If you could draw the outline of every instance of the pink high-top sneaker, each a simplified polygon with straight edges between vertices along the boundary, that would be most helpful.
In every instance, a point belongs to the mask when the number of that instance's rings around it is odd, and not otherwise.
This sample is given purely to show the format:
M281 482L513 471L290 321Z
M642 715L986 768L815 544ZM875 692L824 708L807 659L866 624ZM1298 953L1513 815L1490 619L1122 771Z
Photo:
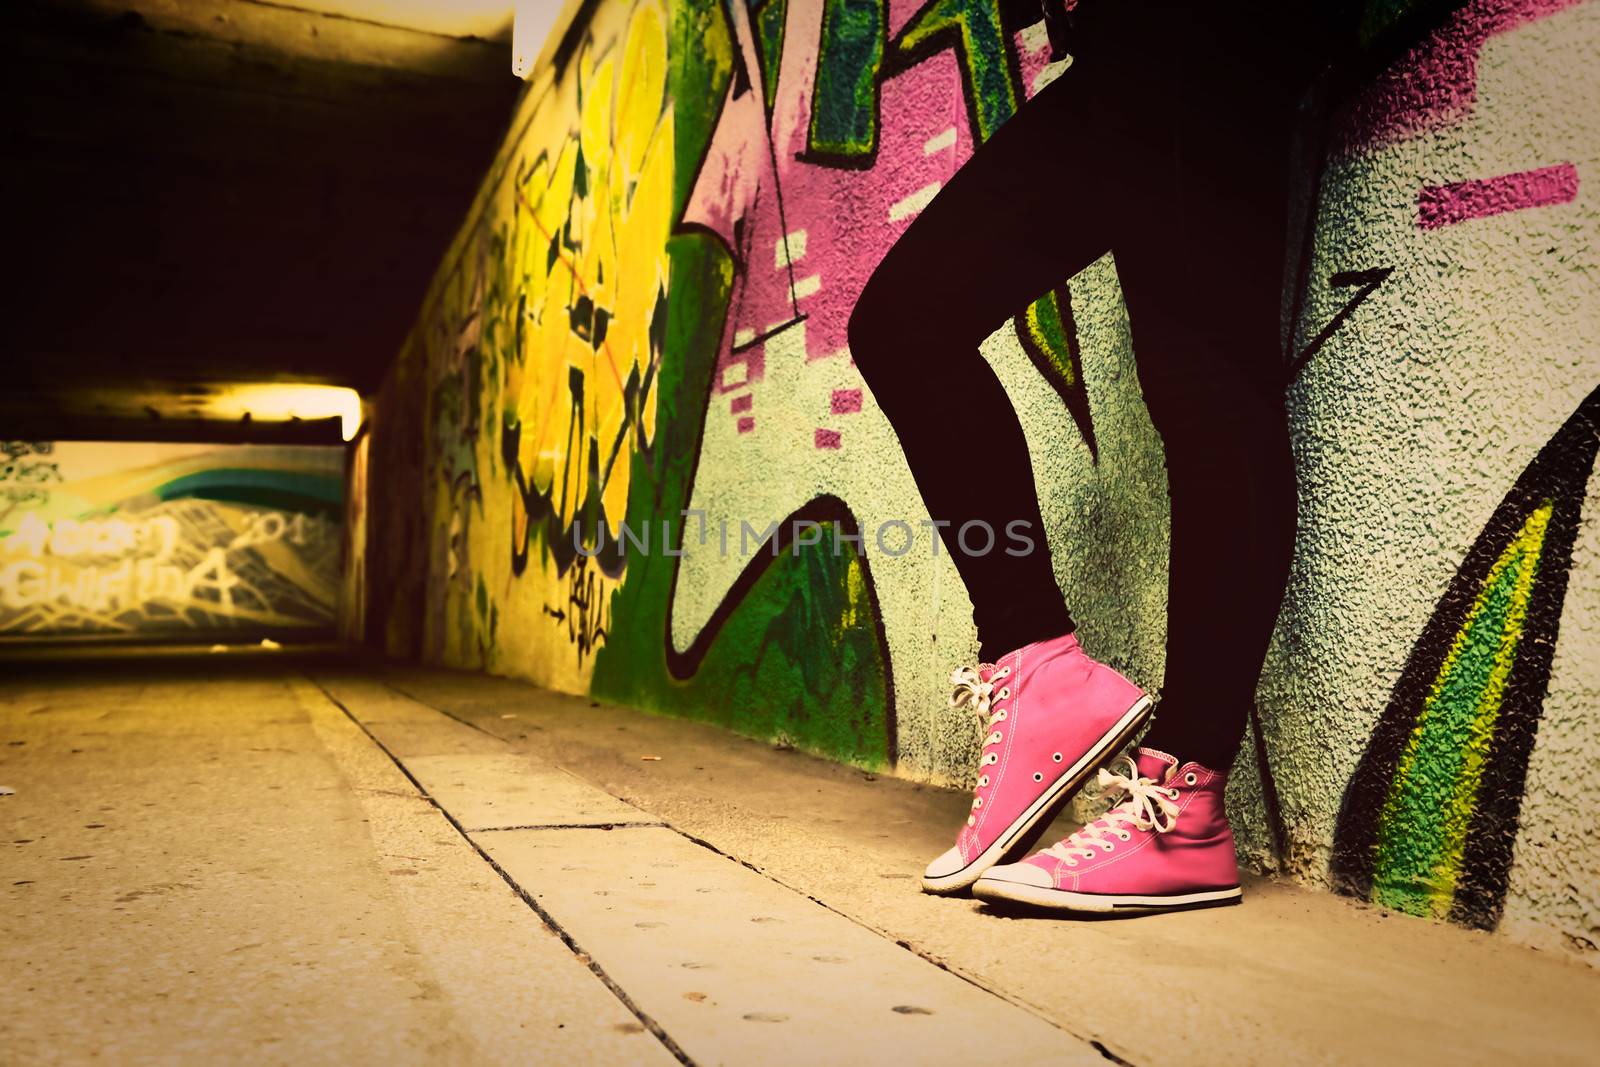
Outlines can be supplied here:
M1225 815L1223 793L1226 775L1191 762L1179 766L1176 758L1153 749L1140 748L1137 763L1123 756L1116 773L1100 771L1100 784L1121 794L1121 799L1101 817L1059 843L1019 863L990 868L973 887L974 895L984 900L1017 902L1066 911L1105 913L1169 910L1237 903L1241 897L1233 837Z
M990 866L1025 852L1087 777L1129 740L1151 714L1152 699L1118 672L1088 657L1071 634L1027 646L1001 658L998 664L959 668L952 676L951 707L972 707L988 734L984 741L972 811L954 847L930 863L922 879L925 892L951 895L967 889Z

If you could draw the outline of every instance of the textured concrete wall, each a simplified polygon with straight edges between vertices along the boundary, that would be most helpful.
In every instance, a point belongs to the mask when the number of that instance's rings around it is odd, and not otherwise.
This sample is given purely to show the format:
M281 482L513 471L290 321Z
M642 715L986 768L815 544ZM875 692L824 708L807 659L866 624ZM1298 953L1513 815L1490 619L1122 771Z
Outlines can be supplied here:
M849 360L844 327L862 284L898 234L980 142L1053 75L1040 27L1007 26L988 0L766 0L758 5L612 0L569 33L553 67L539 71L378 403L371 445L367 632L394 650L687 716L924 780L965 782L977 747L970 721L944 709L944 677L976 650L968 597L949 560L883 524L927 518L892 430ZM1585 181L1600 151L1595 109L1600 7L1549 0L1476 0L1428 19L1404 4L1374 4L1360 24L1372 77L1334 107L1334 142L1305 167L1317 189L1285 302L1293 342L1286 394L1303 488L1297 561L1231 800L1246 859L1386 904L1596 955L1600 847L1578 828L1600 808L1583 768L1596 758L1596 542L1586 503L1594 457L1596 209ZM1114 265L1108 257L996 330L985 346L1026 427L1058 578L1092 651L1155 689L1163 676L1167 514L1163 454L1141 400ZM797 516L820 524L815 546L778 536L776 556L760 532ZM624 521L650 548L615 549Z
M1600 335L1593 276L1599 207L1587 182L1599 162L1600 7L1556 0L1469 2L1371 84L1343 123L1325 172L1299 330L1304 345L1370 284L1377 285L1302 369L1287 393L1303 490L1300 553L1261 693L1266 748L1277 785L1291 871L1319 880L1327 872L1399 909L1509 928L1525 938L1593 950L1600 918L1600 840L1573 831L1565 816L1599 811L1586 771L1600 751L1594 700L1600 683L1593 509L1584 507L1593 465Z

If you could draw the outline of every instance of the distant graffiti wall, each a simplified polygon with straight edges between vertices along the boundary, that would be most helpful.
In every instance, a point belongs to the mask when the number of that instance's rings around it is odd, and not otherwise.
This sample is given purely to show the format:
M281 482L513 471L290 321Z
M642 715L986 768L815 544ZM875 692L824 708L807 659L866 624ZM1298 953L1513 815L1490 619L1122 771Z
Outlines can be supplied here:
M214 639L218 634L331 627L339 594L344 454L343 448L13 441L0 443L0 638L69 635L127 636L186 635Z
M944 678L976 652L969 597L947 555L931 552L926 513L894 433L851 360L845 326L864 283L897 237L984 140L1055 76L1042 25L1015 25L997 0L603 0L566 32L527 94L376 404L355 553L365 578L364 634L393 651L685 716L925 781L966 782L979 738L945 707ZM1457 6L1387 0L1351 14L1357 56L1309 98L1300 222L1286 260L1284 383L1302 492L1297 558L1230 799L1246 860L1401 911L1488 928L1600 959L1600 839L1575 828L1598 815L1589 769L1600 755L1600 601L1593 473L1600 374L1600 213L1593 196L1600 132L1600 5L1569 0L1470 0ZM1090 650L1154 690L1162 686L1168 525L1164 455L1142 400L1114 263L1109 256L1000 323L984 348L1026 429L1057 576Z
M338 598L337 630L341 639L351 642L361 642L365 635L365 612L369 598L366 567L361 563L367 539L368 472L371 442L371 434L363 433L358 436L348 454L344 486L346 504L340 563L340 588Z

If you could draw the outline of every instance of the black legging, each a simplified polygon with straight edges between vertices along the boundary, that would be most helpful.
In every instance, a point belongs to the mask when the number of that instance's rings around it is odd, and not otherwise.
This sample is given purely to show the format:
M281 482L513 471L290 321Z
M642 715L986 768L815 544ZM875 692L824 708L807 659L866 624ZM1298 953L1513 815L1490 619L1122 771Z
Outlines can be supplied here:
M1284 363L1281 329L1293 84L1309 77L1303 43L1285 40L1295 30L1262 13L1209 4L1087 0L1080 10L1073 65L985 142L900 238L865 287L849 324L850 349L875 398L897 431L930 514L949 523L943 534L971 595L984 659L1074 629L1047 552L1025 436L1002 385L978 350L979 343L1022 308L1111 250L1128 310L1143 397L1165 445L1171 505L1167 662L1158 714L1147 743L1225 770L1236 752L1283 593L1294 540L1296 493L1283 398ZM1027 556L964 554L953 534L969 520L1030 522L1038 549Z

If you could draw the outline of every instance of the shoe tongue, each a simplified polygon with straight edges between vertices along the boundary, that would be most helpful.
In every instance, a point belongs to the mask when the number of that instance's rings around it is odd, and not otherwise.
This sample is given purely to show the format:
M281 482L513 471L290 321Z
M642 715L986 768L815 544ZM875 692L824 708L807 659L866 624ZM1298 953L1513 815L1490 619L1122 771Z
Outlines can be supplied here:
M1177 759L1169 754L1158 750L1140 747L1136 754L1136 765L1140 776L1152 779L1158 783L1164 783L1169 775L1175 771L1178 765Z

